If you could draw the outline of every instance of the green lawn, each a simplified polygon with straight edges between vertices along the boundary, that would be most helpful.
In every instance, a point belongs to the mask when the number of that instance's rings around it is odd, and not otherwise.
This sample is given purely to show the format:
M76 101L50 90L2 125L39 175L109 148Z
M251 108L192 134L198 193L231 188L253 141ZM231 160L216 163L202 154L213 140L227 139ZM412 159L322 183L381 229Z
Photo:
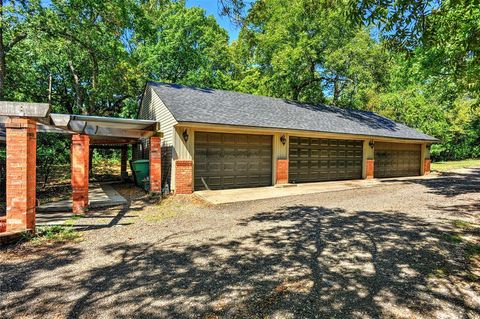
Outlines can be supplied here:
M440 162L436 162L432 163L432 165L431 169L435 171L439 171L441 172L448 171L461 168L476 167L480 167L480 159L467 159L469 160L454 161Z

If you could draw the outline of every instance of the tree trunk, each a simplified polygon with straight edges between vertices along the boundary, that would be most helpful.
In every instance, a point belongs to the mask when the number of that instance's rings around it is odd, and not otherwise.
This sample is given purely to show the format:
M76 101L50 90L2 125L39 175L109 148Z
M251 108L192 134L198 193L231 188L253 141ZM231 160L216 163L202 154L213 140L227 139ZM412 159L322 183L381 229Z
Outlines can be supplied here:
M72 61L69 61L68 64L73 80L75 95L76 104L82 114L88 114L88 111L84 110L83 99L83 94L79 76L77 74Z
M338 103L338 101L340 93L340 87L339 78L337 74L334 79L334 86L333 99L332 103L335 107Z

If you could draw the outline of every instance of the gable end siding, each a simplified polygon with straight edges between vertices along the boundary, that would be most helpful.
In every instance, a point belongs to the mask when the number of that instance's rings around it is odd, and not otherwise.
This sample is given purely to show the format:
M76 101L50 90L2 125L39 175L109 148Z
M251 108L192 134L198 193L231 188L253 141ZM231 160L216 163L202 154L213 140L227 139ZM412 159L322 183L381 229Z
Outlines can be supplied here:
M162 143L162 184L164 187L167 183L172 190L172 169L173 167L172 158L174 143L174 138L173 136L175 131L174 127L177 123L173 116L159 97L152 89L151 87L147 86L141 104L138 118L141 119L154 120L160 123L160 129L163 134ZM145 149L142 156L136 158L148 158L148 141L143 141L142 143Z

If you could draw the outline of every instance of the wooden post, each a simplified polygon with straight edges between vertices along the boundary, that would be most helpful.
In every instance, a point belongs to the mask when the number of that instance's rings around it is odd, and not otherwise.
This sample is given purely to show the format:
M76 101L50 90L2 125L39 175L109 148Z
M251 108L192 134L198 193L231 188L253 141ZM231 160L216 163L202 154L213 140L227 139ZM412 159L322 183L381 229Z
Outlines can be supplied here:
M124 145L121 149L121 177L122 181L126 181L128 178L127 168L128 154L128 145Z

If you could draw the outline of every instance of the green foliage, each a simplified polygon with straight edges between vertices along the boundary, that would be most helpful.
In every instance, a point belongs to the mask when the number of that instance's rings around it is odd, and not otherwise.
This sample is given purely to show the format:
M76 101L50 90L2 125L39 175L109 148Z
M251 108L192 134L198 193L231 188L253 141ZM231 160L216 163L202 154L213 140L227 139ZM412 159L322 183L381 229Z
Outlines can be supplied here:
M306 0L295 1L284 7L284 1L272 0L256 1L248 15L238 41L232 46L235 66L234 76L238 90L312 103L326 102L338 105L360 108L384 78L387 59L382 50L381 46L370 37L368 28L357 27L346 20L340 6L332 7L325 1L314 2Z
M446 242L456 244L458 244L463 242L463 238L458 234L443 234L443 238Z
M25 239L31 240L35 244L42 244L48 242L66 242L70 241L79 240L81 237L80 233L73 228L73 221L63 225L45 226L36 228L36 234Z
M47 133L45 134L38 134L37 141L38 146L37 149L37 176L42 181L44 186L48 183L52 170L55 165L68 164L70 163L70 145L69 136L60 135L53 133Z
M411 1L343 0L338 2L303 0L290 1L270 0L243 1L235 0L219 0L219 8L241 26L239 39L230 45L226 31L201 8L187 8L184 0L76 0L28 1L2 0L0 8L2 27L0 31L0 96L10 100L44 102L51 101L54 111L128 117L136 116L138 100L147 80L224 89L278 97L312 103L327 103L343 107L374 111L441 139L441 143L432 147L431 152L433 160L460 159L480 156L480 65L479 60L480 8L475 1ZM61 139L39 136L39 172L47 177L51 161L62 162L68 159L69 144Z
M453 170L457 169L473 167L479 167L480 165L480 159L467 159L469 160L451 161L446 161L442 162L442 161L432 163L432 165L431 169L434 171L444 172Z
M141 72L150 79L158 81L215 88L224 88L229 86L229 75L230 59L227 32L219 26L213 16L206 16L205 11L199 8L185 8L185 1L178 1L149 9L146 13L147 22L151 30L149 34L137 35L138 46L136 48L135 55L139 62Z

